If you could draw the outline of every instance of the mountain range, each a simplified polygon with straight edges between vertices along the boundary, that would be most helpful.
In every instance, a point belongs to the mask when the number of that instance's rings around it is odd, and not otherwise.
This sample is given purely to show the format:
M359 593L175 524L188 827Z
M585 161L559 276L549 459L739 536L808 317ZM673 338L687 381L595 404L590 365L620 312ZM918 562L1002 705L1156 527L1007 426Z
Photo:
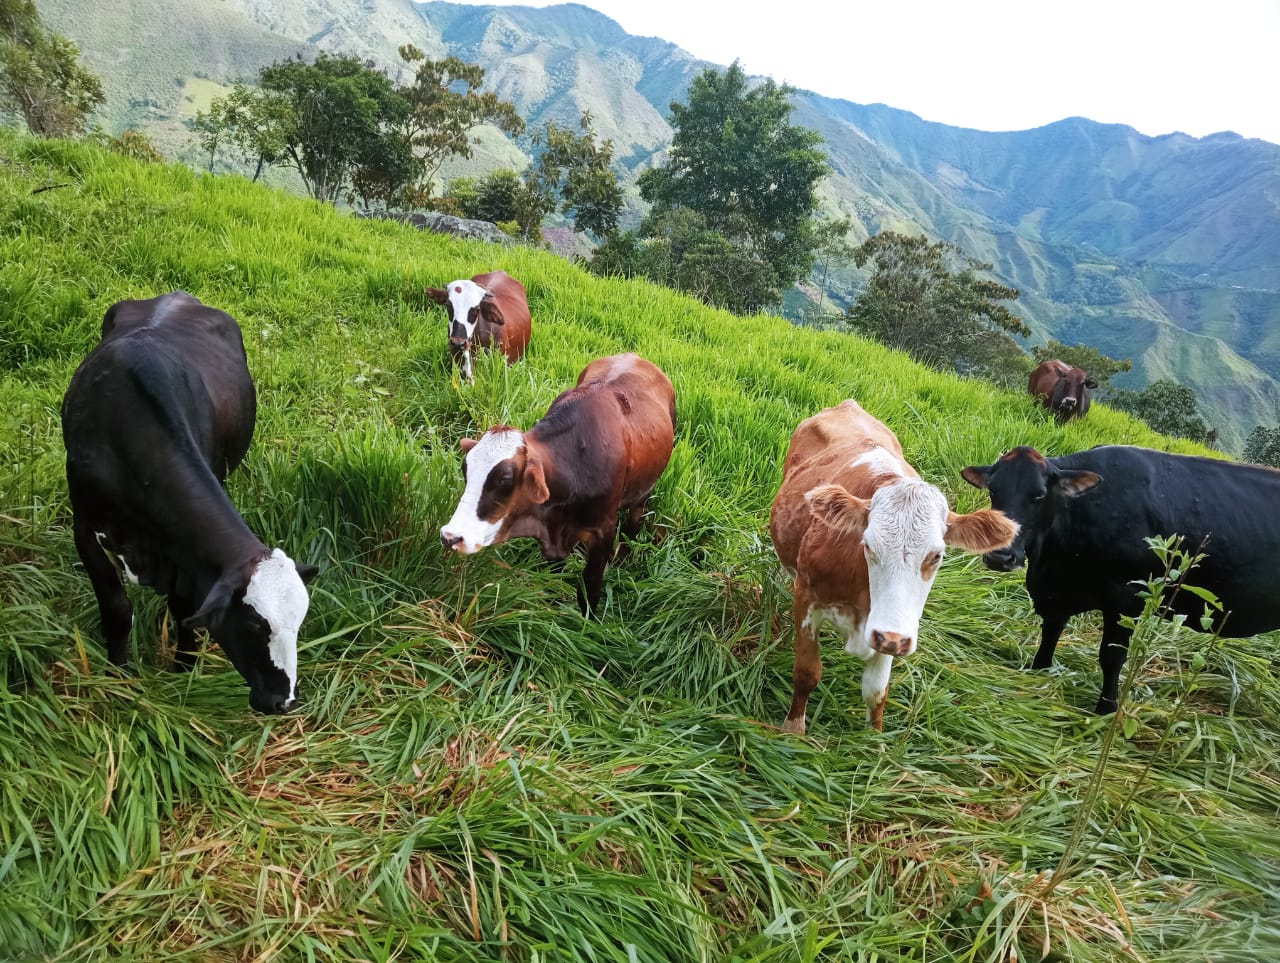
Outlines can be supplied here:
M822 191L825 205L854 219L854 242L884 230L919 231L956 243L1022 294L1014 309L1030 324L1033 342L1085 343L1134 364L1134 372L1113 379L1118 386L1139 387L1162 377L1193 387L1224 449L1239 451L1252 426L1280 424L1280 146L1226 132L1198 138L1178 133L1150 138L1127 126L1070 118L1028 131L992 133L928 122L904 109L856 103L802 89L795 93L793 121L821 132L833 170ZM707 64L666 40L628 35L615 21L578 3L541 8L382 0L223 0L194 6L179 0L40 0L46 23L75 40L87 65L101 76L109 99L98 120L106 130L141 129L168 155L197 165L202 160L184 123L236 80L251 80L266 62L322 50L363 55L396 73L398 45L411 41L430 56L454 55L486 67L486 86L512 102L534 130L549 120L572 125L585 109L601 137L610 138L626 182L660 158L672 135L665 112ZM454 174L525 164L530 144L484 129L473 161L453 167ZM860 279L852 272L841 277L836 302L850 300Z

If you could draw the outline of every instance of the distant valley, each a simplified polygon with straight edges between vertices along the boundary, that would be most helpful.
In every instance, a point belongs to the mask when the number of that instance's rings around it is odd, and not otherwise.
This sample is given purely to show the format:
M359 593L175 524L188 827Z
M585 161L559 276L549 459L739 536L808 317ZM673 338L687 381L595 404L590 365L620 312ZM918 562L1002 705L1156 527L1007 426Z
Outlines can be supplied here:
M1016 309L1032 326L1034 341L1083 342L1134 362L1135 372L1115 380L1128 388L1170 377L1195 389L1224 449L1238 452L1254 424L1280 424L1280 145L1230 135L1145 137L1131 128L1071 118L1026 132L989 133L929 123L902 109L855 103L801 90L793 119L822 133L834 171L823 192L828 205L853 217L860 238L888 229L925 231L993 264L996 277L1023 292ZM665 40L630 36L610 19L576 3L540 9L393 0L303 0L285 5L267 0L222 0L197 6L174 0L40 0L45 21L78 42L86 63L103 78L109 101L99 121L113 133L132 126L149 134L168 156L201 163L183 124L214 96L273 60L325 50L366 55L395 71L397 46L410 41L434 57L449 53L486 66L488 86L513 102L534 129L548 120L572 124L586 109L632 179L670 143L665 111L706 64ZM477 157L454 172L523 165L529 144L483 130ZM846 300L856 294L857 275L848 274L838 295Z

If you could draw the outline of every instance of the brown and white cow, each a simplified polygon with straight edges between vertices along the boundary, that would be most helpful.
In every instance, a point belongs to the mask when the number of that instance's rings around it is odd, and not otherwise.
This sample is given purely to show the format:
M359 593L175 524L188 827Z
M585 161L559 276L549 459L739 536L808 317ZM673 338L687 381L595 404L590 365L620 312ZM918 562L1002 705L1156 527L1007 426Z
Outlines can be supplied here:
M492 427L480 439L462 438L464 490L450 521L440 530L443 546L468 555L513 538L528 536L538 539L545 559L561 561L581 542L587 546L587 561L578 598L584 612L598 604L604 571L615 543L619 510L628 512L622 530L629 539L638 532L647 502L670 457L674 441L675 407L673 385L658 367L632 353L593 360L581 373L575 387L558 395L542 419L525 432L509 426Z
M916 647L922 610L947 544L980 554L1011 544L1018 526L991 508L962 515L950 511L942 491L924 481L904 458L896 435L851 399L802 421L792 436L783 467L783 480L772 506L769 531L782 566L794 575L794 632L793 699L783 727L787 732L805 733L807 700L823 674L817 638L823 622L830 622L845 636L845 651L866 661L861 685L869 723L879 731L893 657L910 655Z
M1061 421L1083 416L1090 407L1089 390L1097 388L1097 383L1083 369L1069 365L1058 359L1050 359L1042 362L1033 369L1028 380L1028 392Z
M472 355L476 349L497 346L510 364L523 356L530 338L531 322L526 293L522 284L504 271L497 270L450 282L446 288L427 288L424 295L445 307L449 323L449 352L454 363L460 367L463 377L470 381L473 373Z

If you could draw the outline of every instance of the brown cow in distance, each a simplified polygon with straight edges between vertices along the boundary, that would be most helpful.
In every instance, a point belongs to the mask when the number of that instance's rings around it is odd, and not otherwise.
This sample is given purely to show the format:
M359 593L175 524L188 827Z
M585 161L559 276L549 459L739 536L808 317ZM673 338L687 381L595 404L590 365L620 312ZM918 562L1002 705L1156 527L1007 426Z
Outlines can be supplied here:
M497 270L450 282L446 288L427 288L424 295L444 307L448 316L450 356L466 380L471 380L473 373L472 357L475 349L496 346L510 364L521 358L530 339L531 321L525 289L520 282L503 271Z
M1083 416L1088 410L1090 405L1089 391L1098 387L1096 381L1080 368L1069 365L1058 359L1050 359L1042 362L1033 369L1028 380L1028 392L1036 398L1061 421Z
M581 542L587 546L587 562L578 596L583 612L598 606L604 570L614 547L620 510L627 512L622 532L629 538L638 533L648 499L669 460L674 444L675 404L672 384L658 367L632 353L593 360L581 373L575 387L558 395L542 419L525 432L509 426L492 427L480 439L462 438L464 490L450 521L440 530L444 547L470 555L487 546L524 536L537 538L546 559L560 562Z
M802 735L805 730L807 701L823 675L818 640L822 622L831 622L845 638L845 651L865 661L861 691L870 725L880 731L893 657L910 655L916 649L921 613L947 544L980 554L1011 545L1019 527L999 512L987 508L960 516L950 510L943 492L924 481L904 458L896 435L852 400L848 400L802 421L792 436L783 467L783 480L771 509L770 532L779 561L795 577L793 699L782 729Z

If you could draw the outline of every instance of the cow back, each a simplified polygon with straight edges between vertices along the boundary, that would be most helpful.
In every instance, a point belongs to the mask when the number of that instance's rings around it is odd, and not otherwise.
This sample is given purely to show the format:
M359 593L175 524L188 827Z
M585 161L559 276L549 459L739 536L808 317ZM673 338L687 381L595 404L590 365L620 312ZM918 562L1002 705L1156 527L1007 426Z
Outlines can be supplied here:
M1275 559L1280 553L1280 525L1270 520L1269 506L1280 504L1280 471L1216 459L1172 454L1131 446L1104 446L1048 460L1059 470L1088 470L1103 478L1093 491L1062 501L1053 525L1041 525L1027 535L1028 589L1034 598L1079 611L1110 607L1130 612L1139 607L1134 582L1161 573L1161 564L1144 540L1181 534L1185 550L1206 555L1187 577L1187 583L1214 591L1230 614L1223 631L1227 636L1246 636L1280 627L1280 578L1275 573ZM1175 601L1175 607L1193 617L1203 612L1203 602L1185 591Z
M497 346L510 364L522 358L530 339L531 331L531 320L526 291L522 283L501 269L473 276L472 280L491 294L503 318L503 325L492 324L482 318L477 326L475 340L482 346Z
M525 434L535 443L551 453L551 457L583 479L583 485L604 485L617 499L613 508L631 506L648 495L669 461L674 443L675 415L674 389L666 375L654 364L632 353L597 359L582 370L575 387L564 392L554 400L546 415Z

